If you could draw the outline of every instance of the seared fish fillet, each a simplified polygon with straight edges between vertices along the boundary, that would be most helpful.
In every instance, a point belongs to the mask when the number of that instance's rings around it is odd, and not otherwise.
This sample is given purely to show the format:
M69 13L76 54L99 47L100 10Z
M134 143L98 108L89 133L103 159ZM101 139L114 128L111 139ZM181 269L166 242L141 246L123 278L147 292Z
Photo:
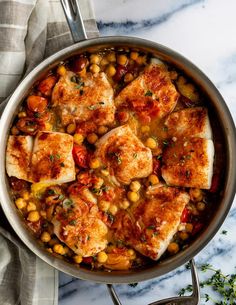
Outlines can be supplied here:
M58 206L56 209L56 213L51 221L54 225L54 232L57 236L63 242L76 253L84 257L93 256L104 249L107 245L107 234L108 230L106 225L99 218L98 209L97 205L93 204L90 202L86 202L77 196L75 197L71 197L71 204L63 204L63 206Z
M64 183L75 180L75 169L74 162L72 154L73 142L73 136L64 133L54 132L38 132L37 137L36 135L33 151L31 165L31 180L35 182L56 183Z
M176 188L164 186L155 187L151 192L149 190L149 198L144 201L132 206L130 211L122 211L117 214L115 222L113 226L115 231L115 238L133 247L142 254L154 260L158 260L165 251L174 235L177 231L181 216L185 206L189 201L189 194Z
M163 165L161 170L163 179L165 180L168 185L185 187L189 187L207 189L211 188L211 182L213 173L214 151L214 146L212 140L205 139L199 138L190 138L185 140L175 142L169 145L164 152L162 157Z
M165 124L168 129L168 135L171 137L175 136L175 137L179 138L186 137L184 138L193 137L198 137L202 138L211 139L212 137L212 132L208 115L207 109L202 107L197 107L195 108L190 108L177 111L170 114L166 119Z
M6 167L7 173L9 177L13 176L27 181L31 181L29 177L30 165L32 151L33 145L33 137L29 136L14 136L10 135L8 141L6 155Z
M53 89L52 98L52 105L57 108L58 114L63 125L68 125L69 123L76 122L76 123L91 120L98 125L110 125L114 120L115 107L113 100L113 90L104 73L102 72L97 74L87 73L85 77L81 78L78 83L71 81L77 76L72 72L67 72L66 75L61 77Z
M113 129L97 141L96 146L95 156L99 158L104 165L108 166L108 171L109 169L111 175L116 177L118 181L125 184L129 184L132 179L136 178L140 178L147 177L152 171L152 155L151 150L143 145L143 144L135 135L131 130L129 126L125 125Z
M177 102L179 95L175 87L172 83L167 70L164 64L156 63L151 63L144 71L144 72L124 88L118 95L115 100L116 107L122 106L127 106L133 108L139 112L150 111L151 108L156 109L151 115L158 118L163 118L173 110Z

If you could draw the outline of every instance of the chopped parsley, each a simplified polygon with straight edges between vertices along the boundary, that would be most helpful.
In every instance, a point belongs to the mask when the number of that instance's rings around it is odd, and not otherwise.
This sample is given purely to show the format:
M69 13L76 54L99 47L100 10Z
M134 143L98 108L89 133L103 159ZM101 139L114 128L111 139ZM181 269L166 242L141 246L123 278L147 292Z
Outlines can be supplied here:
M169 141L168 140L164 140L163 143L164 146L168 146L169 145Z
M186 170L185 174L187 178L189 178L191 174L192 173L188 170Z
M152 230L153 230L157 227L155 225L151 225L146 228Z
M62 161L60 164L61 167L65 167L65 165Z
M135 153L132 155L134 156L132 157L136 159L137 157L137 153Z
M52 163L54 160L54 155L49 155L49 158Z
M147 90L145 94L145 96L152 96L154 94L149 90Z
M84 82L79 82L81 83L77 83L79 84L74 88L79 89L83 86L84 86Z
M64 198L63 205L67 206L71 206L73 203L73 201L67 198L65 200Z
M70 221L69 220L69 225L73 225L72 226L76 225L77 221L75 219Z

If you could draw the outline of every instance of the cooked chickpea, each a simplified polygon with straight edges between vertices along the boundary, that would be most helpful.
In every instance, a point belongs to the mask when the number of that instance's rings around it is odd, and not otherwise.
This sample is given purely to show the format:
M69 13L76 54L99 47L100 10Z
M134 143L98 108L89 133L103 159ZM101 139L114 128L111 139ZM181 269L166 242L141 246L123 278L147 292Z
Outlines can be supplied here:
M36 222L40 219L40 215L38 211L30 211L28 215L27 220L29 220L31 222Z
M191 233L193 229L193 225L191 223L187 223L185 226L185 228L186 232Z
M85 140L84 139L83 135L76 133L74 135L74 141L75 143L81 145L79 144L83 144L81 143Z
M62 255L66 254L65 253L64 247L60 244L55 244L53 247L53 251L58 254Z
M82 262L83 258L81 255L75 255L73 258L73 259L76 264L80 264Z
M190 199L195 202L198 202L202 200L203 198L203 194L201 189L193 188L192 189L191 188L189 192L190 196Z
M130 202L128 200L124 200L119 203L119 207L122 209L126 209L130 206Z
M100 167L101 165L100 161L98 160L100 159L95 158L93 159L91 159L89 165L91 169L96 169Z
M124 66L125 65L127 64L128 60L127 56L123 54L119 55L117 57L117 63Z
M98 134L101 135L105 134L108 130L108 127L104 126L99 126L98 130L97 131Z
M15 203L18 209L22 209L26 207L26 205L27 205L25 200L23 198L20 198L16 199Z
M133 259L135 259L136 255L135 251L132 249L130 249L127 251L129 256Z
M53 250L50 248L45 249L50 253L53 253Z
M14 135L18 135L20 132L16 126L13 126L11 129L11 134Z
M116 205L112 204L111 206L110 204L109 211L113 216L116 215L117 211L118 213L118 207Z
M150 137L150 138L147 139L145 143L145 146L151 149L155 149L157 147L157 143L156 140Z
M101 171L102 175L106 177L109 176L109 171L105 169L104 169L102 170Z
M179 237L183 240L187 240L189 237L188 233L183 231L182 231L178 233Z
M99 73L100 71L100 67L96 64L92 64L90 67L90 71L95 74L95 73Z
M23 112L19 112L18 117L21 118L28 116L27 115L25 111L21 111Z
M156 176L158 175L152 174L148 177L148 184L151 185L155 185L159 183L159 178Z
M72 123L68 125L67 128L67 133L72 134L74 134L76 129L76 124Z
M140 65L147 63L146 62L146 56L138 56L138 57L135 61Z
M148 133L150 131L150 127L147 125L143 125L145 126L141 126L141 132L144 133Z
M129 191L127 195L128 199L132 202L135 202L139 200L139 194L135 192L131 191Z
M57 72L60 76L64 76L65 75L67 70L66 69L64 65L62 65L58 67Z
M108 257L108 255L103 251L102 251L98 253L97 256L97 261L100 263L105 263L107 261Z
M168 249L167 247L169 253L173 255L174 254L176 254L179 250L179 246L176 242L172 242L168 245Z
M100 63L101 67L102 66L108 65L109 62L108 61L106 58L102 58L102 59Z
M106 69L105 73L106 71L106 73L109 77L113 77L116 73L116 70L114 66L113 65L109 65Z
M134 78L133 74L131 73L126 73L124 77L124 82L126 83L131 82Z
M47 214L46 211L40 211L40 215L44 218L47 218Z
M53 127L53 125L51 123L47 122L44 123L45 127L45 129L44 127L45 131L52 131Z
M140 190L141 186L140 182L136 180L134 181L132 181L129 187L131 191L136 192L138 192Z
M27 210L28 212L33 211L35 211L37 208L35 204L36 203L30 202L27 204Z
M109 62L116 62L116 56L115 52L110 52L109 55L108 53L106 57Z
M205 203L200 201L200 202L197 203L197 210L200 211L201 211L205 210L205 205L206 207Z
M102 60L101 59L100 55L96 54L91 54L90 57L90 63L93 64L100 64L98 63Z
M135 61L138 57L139 55L139 53L135 51L132 51L130 54L130 58Z
M98 136L94 133L90 133L92 134L88 134L87 139L87 140L90 144L94 144L98 139Z
M46 243L50 241L51 239L51 235L46 231L44 231L41 235L40 239L42 239L40 240Z
M104 212L108 211L108 210L110 207L110 202L109 201L101 200L100 202L99 200L98 206L100 210Z

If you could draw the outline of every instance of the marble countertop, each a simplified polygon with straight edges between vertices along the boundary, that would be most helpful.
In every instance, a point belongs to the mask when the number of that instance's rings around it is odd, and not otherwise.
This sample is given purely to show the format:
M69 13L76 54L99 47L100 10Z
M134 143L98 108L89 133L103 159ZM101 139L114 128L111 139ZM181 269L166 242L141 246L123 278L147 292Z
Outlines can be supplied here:
M196 64L212 81L222 94L235 120L236 120L236 21L236 0L164 0L94 0L95 13L101 35L124 35L135 36L151 40L167 46L179 52ZM173 272L159 278L140 283L134 288L127 285L114 285L123 305L144 305L163 298L177 295L180 289L191 283L190 274L183 266ZM235 272L236 260L236 237L235 233L236 227L236 199L225 222L215 237L196 258L196 264L209 263L227 273ZM59 305L113 305L105 285L79 280L64 274L60 272ZM226 235L222 234L223 230L227 231ZM209 301L209 305L214 304Z

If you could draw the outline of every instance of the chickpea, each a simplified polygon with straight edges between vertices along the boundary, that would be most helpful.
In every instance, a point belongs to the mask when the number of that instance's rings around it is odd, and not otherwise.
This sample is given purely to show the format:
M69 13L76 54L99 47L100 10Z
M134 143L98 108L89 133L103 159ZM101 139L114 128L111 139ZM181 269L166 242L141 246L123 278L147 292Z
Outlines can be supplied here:
M169 253L173 255L174 254L176 254L179 250L179 246L176 242L172 242L168 245L168 249L167 247Z
M129 187L131 191L136 192L138 192L140 190L141 186L140 182L136 180L134 181L132 181Z
M74 134L76 129L76 124L72 123L68 125L67 128L67 133L72 134Z
M44 218L46 219L47 218L47 214L46 211L40 211L40 215Z
M11 129L11 134L14 135L18 135L20 132L16 126L13 126Z
M19 112L18 117L21 118L28 116L27 115L25 111L21 111L23 112Z
M150 127L147 125L145 125L141 127L141 132L144 133L148 133L150 131Z
M81 145L79 144L83 144L81 143L85 140L84 139L83 135L76 133L74 135L74 141L75 143Z
M53 250L50 248L45 249L50 253L53 253Z
M189 192L190 196L190 199L195 202L198 202L202 200L203 198L203 194L201 190L202 189L193 188L192 189L191 188Z
M101 67L102 66L108 65L109 62L108 61L106 58L102 58L102 59L100 63Z
M108 53L106 57L109 62L116 62L116 56L115 52L110 52L109 55Z
M22 198L18 198L17 200L16 198L15 205L16 205L18 209L22 209L26 207L26 201Z
M200 211L201 211L205 210L205 205L206 207L205 203L200 201L200 202L197 203L197 210Z
M109 176L109 171L105 169L104 169L102 170L101 171L102 175L106 177Z
M138 57L135 61L140 65L147 63L146 62L146 56L138 56Z
M193 229L193 225L191 223L187 223L185 227L186 232L191 233Z
M157 176L158 175L152 174L148 177L148 184L151 185L155 185L159 183L159 180Z
M37 209L35 203L31 202L29 202L27 206L27 211L30 212L31 211L35 211Z
M96 169L100 167L101 165L100 161L98 160L100 159L95 158L93 159L91 159L89 165L91 169Z
M97 131L99 135L103 135L104 134L108 131L108 127L104 126L99 126L99 127Z
M178 233L179 237L183 240L187 240L189 237L188 233L183 231L182 231Z
M95 74L95 73L99 73L100 71L100 67L98 65L94 64L93 63L90 67L90 71Z
M42 239L40 240L46 243L50 241L51 239L51 235L46 231L44 231L41 235L40 239Z
M135 61L138 57L139 55L139 53L138 52L132 51L130 54L130 58Z
M108 258L107 254L103 251L102 251L98 253L97 256L97 261L100 263L105 263L106 262Z
M66 254L65 253L64 247L60 244L55 244L53 247L53 251L58 254L62 255Z
M155 149L157 147L157 143L155 139L151 138L148 138L145 143L145 146L151 149Z
M76 264L80 264L82 262L83 258L81 255L75 255L73 258L73 259Z
M38 211L30 211L28 215L27 220L29 220L31 222L36 222L40 219L40 215Z
M127 209L130 205L129 201L127 200L123 200L123 201L119 203L120 208L123 209Z
M133 259L135 259L136 258L136 254L134 250L132 249L130 249L127 251L129 256Z
M106 69L105 73L106 71L106 73L109 77L113 77L116 73L116 70L114 66L113 65L109 65Z
M123 54L119 55L117 57L117 63L124 66L125 65L127 64L128 60L127 56Z
M90 57L90 63L93 64L100 64L98 63L102 60L101 59L100 55L96 54L91 54Z
M101 200L98 204L99 209L104 212L108 211L108 210L110 207L110 202L109 201Z
M127 83L131 82L134 78L133 74L131 73L126 73L124 77L124 82Z
M110 204L109 211L113 216L118 212L118 209L116 205L112 204L111 206Z
M94 144L98 139L98 136L94 133L90 133L92 134L88 134L87 139L87 140L90 144Z
M62 65L58 67L57 72L60 76L64 76L65 75L67 71L64 65Z
M131 191L129 191L127 195L128 199L132 202L135 202L139 200L139 194L135 192Z

